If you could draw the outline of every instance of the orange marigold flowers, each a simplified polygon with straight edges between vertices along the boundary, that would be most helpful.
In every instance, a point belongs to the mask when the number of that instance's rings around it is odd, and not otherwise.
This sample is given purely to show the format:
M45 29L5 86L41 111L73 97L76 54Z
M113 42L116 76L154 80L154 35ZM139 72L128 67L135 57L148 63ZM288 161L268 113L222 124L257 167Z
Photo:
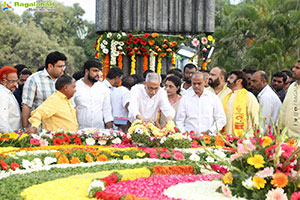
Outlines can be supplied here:
M151 46L155 44L155 41L153 40L149 40L148 42Z
M93 159L91 155L90 154L86 154L85 159L88 163L94 162L93 161Z
M165 44L161 46L164 48L167 48L168 46L169 45Z
M288 142L286 143L292 146L296 141L296 139L294 138L290 138Z
M257 176L255 176L253 177L254 187L258 188L256 189L261 189L265 187L266 181L265 179Z
M288 183L288 178L284 173L280 172L278 173L277 173L273 175L273 179L271 180L271 184L275 186L276 187L284 188Z
M225 145L225 144L221 137L220 136L216 136L215 145L217 147L224 147Z
M79 157L72 157L70 161L71 164L79 164L80 162L80 161Z
M108 159L106 155L100 155L97 157L97 161L107 161Z
M210 138L211 140L211 136L207 135L204 135L203 138L205 142L205 144L210 144L211 143Z
M60 156L58 159L57 163L60 164L69 164L69 161L67 157L65 156Z
M254 157L250 157L247 159L247 163L255 167L256 169L264 167L264 163L265 163L263 156L259 155L254 155Z
M97 156L99 155L100 151L98 150L94 150L90 151L92 153L92 155Z
M157 33L152 33L151 37L152 35L152 38L158 37L160 35Z
M61 157L62 156L61 152L54 152L53 154L57 157Z
M227 172L222 178L223 182L226 184L232 184L233 181L232 172Z
M69 149L63 149L64 154L67 154L65 155L69 154L70 154L70 153Z

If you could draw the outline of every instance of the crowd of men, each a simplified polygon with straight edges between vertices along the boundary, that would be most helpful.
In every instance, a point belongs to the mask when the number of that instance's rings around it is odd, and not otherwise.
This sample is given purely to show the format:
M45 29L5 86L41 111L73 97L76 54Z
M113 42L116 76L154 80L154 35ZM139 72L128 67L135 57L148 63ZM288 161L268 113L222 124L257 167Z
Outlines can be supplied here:
M223 67L217 66L208 71L199 71L197 65L190 63L185 66L183 72L178 69L171 69L163 76L149 70L145 71L142 78L137 75L124 76L122 70L117 67L110 68L105 80L102 80L102 64L92 59L85 62L82 70L74 74L73 78L64 74L67 58L63 53L56 51L49 54L46 58L44 68L33 74L25 65L18 65L14 67L5 66L0 69L0 132L11 132L22 128L29 133L35 133L41 128L53 131L61 130L76 131L80 129L93 128L99 129L110 128L127 130L132 122L137 119L153 123L162 129L171 119L182 132L193 131L198 135L214 134L218 132L240 136L253 133L252 127L260 127L268 133L273 123L281 129L286 128L288 136L298 137L300 133L300 59L290 71L286 70L274 73L269 84L269 78L266 72L248 68L227 72Z

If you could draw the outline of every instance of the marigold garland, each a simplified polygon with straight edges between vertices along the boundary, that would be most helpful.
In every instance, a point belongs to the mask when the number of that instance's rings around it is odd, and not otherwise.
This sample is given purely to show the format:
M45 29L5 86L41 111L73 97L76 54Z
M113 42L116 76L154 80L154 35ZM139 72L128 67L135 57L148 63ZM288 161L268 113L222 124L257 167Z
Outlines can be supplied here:
M194 170L193 166L189 165L181 165L175 166L177 165L171 166L173 165L169 165L167 166L154 166L150 167L152 170L152 175L154 176L159 175L163 175L178 174L185 175L194 174Z
M136 73L135 68L136 62L135 55L132 55L131 58L131 73L130 74L132 75Z
M148 68L148 56L146 55L144 55L143 69L144 73Z
M134 180L138 178L146 177L150 177L151 173L150 170L144 167L145 168L127 169L123 170L103 171L92 173L83 174L71 176L66 178L62 178L51 181L49 181L39 184L31 186L25 189L20 195L25 199L34 199L36 200L45 199L45 195L49 199L74 199L87 200L91 199L87 197L87 190L91 182L95 178L103 178L109 175L113 172L119 172L122 176L122 180L125 181L130 180Z
M172 52L172 56L171 63L172 65L171 69L174 69L176 64L176 53L174 52Z
M108 72L109 70L109 54L106 54L106 55L103 61L103 80L105 80Z
M122 55L122 51L119 51L118 62L118 66L122 71L123 67L123 63L122 60L123 62Z
M80 158L78 157L72 157L70 161L71 164L79 164L80 162Z
M160 55L158 58L157 72L160 76L161 74L162 62L162 58Z

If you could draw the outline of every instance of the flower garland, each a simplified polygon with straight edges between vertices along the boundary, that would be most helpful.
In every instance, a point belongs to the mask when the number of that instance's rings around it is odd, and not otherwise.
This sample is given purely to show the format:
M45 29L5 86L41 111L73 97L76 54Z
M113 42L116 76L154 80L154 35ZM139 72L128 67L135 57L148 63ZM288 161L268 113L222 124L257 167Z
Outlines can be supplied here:
M135 69L136 65L136 62L135 55L134 53L131 57L131 71L130 75L132 75L136 73Z
M184 175L195 174L193 166L189 165L180 165L176 166L171 165L167 166L154 166L150 167L152 170L152 174L153 176L162 175L179 174Z
M34 199L36 200L48 198L49 199L84 199L88 200L87 194L87 190L92 180L97 177L106 177L113 172L111 171L101 171L101 172L85 174L77 175L65 178L57 179L53 181L44 182L44 183L32 186L24 190L21 195L26 199ZM114 172L118 172L123 176L121 180L134 180L140 177L149 177L151 173L150 173L149 169L145 168L137 168L135 169L114 170Z
M158 59L157 72L160 76L161 75L162 61L162 56L159 56Z
M172 52L172 56L171 63L172 65L171 69L174 69L176 64L176 53L174 52Z
M115 195L116 199L120 199L123 196L129 195L134 195L138 198L156 199L173 199L169 197L166 197L163 193L166 189L170 187L179 183L186 183L198 181L211 181L214 179L220 178L220 175L216 174L214 175L210 174L208 175L181 175L159 176L153 176L146 178L140 178L133 181L122 181L118 183L110 185L101 193L105 194L100 197L103 199L110 199L111 194Z
M144 58L143 65L143 71L145 72L148 68L148 55L144 55L143 58Z
M105 80L108 72L109 70L109 54L106 54L106 55L103 61L103 80Z
M122 71L123 67L123 60L122 57L123 59L122 55L122 51L119 51L118 62L118 66Z
M150 55L149 69L153 71L155 71L155 59L154 52L151 52Z
M176 65L176 52L180 46L188 46L193 48L197 50L196 56L194 56L193 62L197 63L201 67L203 62L203 68L207 69L206 65L210 62L210 58L212 54L214 47L215 41L211 35L207 36L203 34L197 35L192 36L194 37L174 36L168 36L155 33L150 34L146 33L127 34L123 32L115 33L105 32L97 39L94 48L96 52L95 56L100 59L103 59L108 53L110 56L110 65L115 66L120 63L115 61L118 56L120 51L124 55L132 56L133 54L138 55L144 56L144 63L143 70L146 69L146 61L145 57L150 56L150 64L149 69L155 71L155 62L153 56L167 57L171 58L172 68Z

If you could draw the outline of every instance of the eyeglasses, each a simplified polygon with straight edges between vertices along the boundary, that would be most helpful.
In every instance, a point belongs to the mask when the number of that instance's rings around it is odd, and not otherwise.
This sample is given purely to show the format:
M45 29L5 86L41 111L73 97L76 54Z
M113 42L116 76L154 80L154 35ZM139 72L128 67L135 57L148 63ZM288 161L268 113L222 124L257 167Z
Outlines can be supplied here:
M9 82L7 83L13 84L14 83L18 83L18 80L13 80L5 79Z
M60 69L65 70L66 66L65 65L61 65L59 66L55 66Z

